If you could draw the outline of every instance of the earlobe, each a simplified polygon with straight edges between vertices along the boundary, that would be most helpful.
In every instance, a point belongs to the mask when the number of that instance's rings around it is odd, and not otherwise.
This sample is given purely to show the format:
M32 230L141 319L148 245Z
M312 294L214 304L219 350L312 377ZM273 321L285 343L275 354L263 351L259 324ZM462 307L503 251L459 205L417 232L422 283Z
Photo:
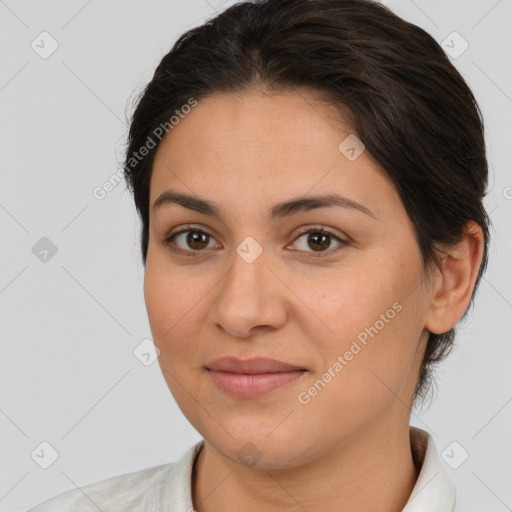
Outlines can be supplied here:
M432 297L425 327L428 331L437 334L445 333L457 324L469 305L476 282L482 260L484 241L482 227L470 220L466 225L460 242L456 245L445 249L445 253L442 258L441 275L432 291Z

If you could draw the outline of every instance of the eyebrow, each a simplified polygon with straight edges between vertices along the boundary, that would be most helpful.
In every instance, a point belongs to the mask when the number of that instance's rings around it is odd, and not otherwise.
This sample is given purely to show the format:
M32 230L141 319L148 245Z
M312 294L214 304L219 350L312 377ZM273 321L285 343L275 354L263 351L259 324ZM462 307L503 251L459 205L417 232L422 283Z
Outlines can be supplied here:
M335 206L359 211L374 218L376 217L367 207L348 198L332 192L331 194L294 198L274 205L269 211L269 219L273 221L287 217L303 211L307 211L315 209ZM185 208L193 210L202 214L213 216L222 219L223 215L221 206L217 203L186 194L177 192L170 190L166 190L155 200L152 206L152 211L156 211L164 206L172 204L178 204Z

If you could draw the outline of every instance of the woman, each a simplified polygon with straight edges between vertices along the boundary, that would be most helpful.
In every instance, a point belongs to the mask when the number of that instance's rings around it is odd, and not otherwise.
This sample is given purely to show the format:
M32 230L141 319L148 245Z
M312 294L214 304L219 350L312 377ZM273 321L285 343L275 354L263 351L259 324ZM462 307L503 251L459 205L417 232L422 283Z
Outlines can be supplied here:
M163 375L182 412L204 439L190 448L178 462L110 478L63 494L35 508L34 512L65 510L274 511L455 511L455 491L442 466L430 434L408 424L413 404L426 400L431 389L433 365L445 358L453 344L456 323L466 314L487 263L490 222L483 206L488 174L481 114L471 91L432 36L370 0L264 0L236 4L215 18L183 35L161 62L139 101L131 123L125 171L142 223L142 254L145 265L144 292L150 324Z

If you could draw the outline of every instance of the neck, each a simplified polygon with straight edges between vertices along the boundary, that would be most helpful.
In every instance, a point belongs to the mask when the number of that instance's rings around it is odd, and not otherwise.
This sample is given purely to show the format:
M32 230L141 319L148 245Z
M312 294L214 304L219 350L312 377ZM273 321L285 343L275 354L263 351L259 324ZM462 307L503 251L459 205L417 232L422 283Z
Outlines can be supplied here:
M343 512L394 512L401 511L407 503L418 477L410 447L408 418L399 428L394 424L385 429L382 424L370 426L351 435L313 460L297 466L271 470L248 468L222 456L206 441L194 465L192 477L192 495L195 510L202 512L241 510L248 512L264 511L268 512L279 511L338 512L342 506Z

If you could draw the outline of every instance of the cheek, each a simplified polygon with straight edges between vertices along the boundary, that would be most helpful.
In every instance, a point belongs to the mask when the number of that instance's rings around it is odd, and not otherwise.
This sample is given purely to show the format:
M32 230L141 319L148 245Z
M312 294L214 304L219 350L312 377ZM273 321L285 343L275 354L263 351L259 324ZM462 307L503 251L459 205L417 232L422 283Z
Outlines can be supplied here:
M154 342L161 352L161 357L166 355L169 350L171 341L176 339L176 334L187 323L183 321L191 307L189 303L192 299L187 299L187 293L182 291L181 281L172 276L162 267L151 264L146 266L144 281L144 295L148 317ZM184 290L190 289L186 286Z
M310 282L309 287L305 281L297 289L297 296L306 296L314 314L302 315L301 327L315 343L321 362L319 369L320 373L330 370L336 376L328 386L336 395L335 402L359 404L369 401L381 400L386 397L393 397L393 392L398 392L411 367L422 330L419 305L422 300L420 292L410 293L417 281L416 273L411 265L408 271L395 262L389 261L387 265L381 259L377 262L362 262L358 268L353 267L332 275L330 280Z
M160 251L156 250L154 252L148 251L148 256L144 278L144 296L149 320L152 330L158 337L158 342L165 342L167 337L172 338L174 331L182 327L182 321L193 307L201 299L201 292L191 284L196 280L190 271L185 272L169 264L164 255L160 254Z
M343 349L345 344L359 335L364 338L365 329L374 325L377 321L381 324L380 315L384 314L390 310L387 317L395 317L395 311L393 305L401 295L395 284L392 275L381 272L378 278L372 271L371 265L361 261L360 264L327 272L323 275L299 279L295 278L294 291L299 299L308 306L310 312L306 315L296 315L296 319L303 322L303 329L310 331L314 329L323 337L322 345L327 348L338 349ZM380 264L381 269L386 267Z
M159 361L165 377L170 386L174 387L174 383L165 374L165 370L178 378L181 382L187 379L186 373L191 368L197 366L198 354L201 348L198 342L201 337L199 332L203 325L207 307L208 291L215 285L215 279L211 284L204 274L199 276L191 269L177 268L163 262L159 266L154 259L150 263L148 258L144 280L144 294L148 318L154 342L160 352Z
M155 343L159 345L162 341L162 336L164 332L172 327L172 317L175 311L175 294L170 293L171 290L165 275L163 275L152 266L147 265L144 280L144 297L149 320Z
M190 403L189 391L191 387L187 372L192 364L194 353L197 348L195 344L187 343L191 336L185 331L190 324L191 315L194 311L186 298L187 293L180 290L189 290L190 286L181 287L181 280L173 276L162 267L158 268L152 264L146 266L146 271L144 279L144 294L149 322L154 343L160 352L158 362L163 376L172 395L182 410L186 411L187 416L193 414L193 410L189 411Z

